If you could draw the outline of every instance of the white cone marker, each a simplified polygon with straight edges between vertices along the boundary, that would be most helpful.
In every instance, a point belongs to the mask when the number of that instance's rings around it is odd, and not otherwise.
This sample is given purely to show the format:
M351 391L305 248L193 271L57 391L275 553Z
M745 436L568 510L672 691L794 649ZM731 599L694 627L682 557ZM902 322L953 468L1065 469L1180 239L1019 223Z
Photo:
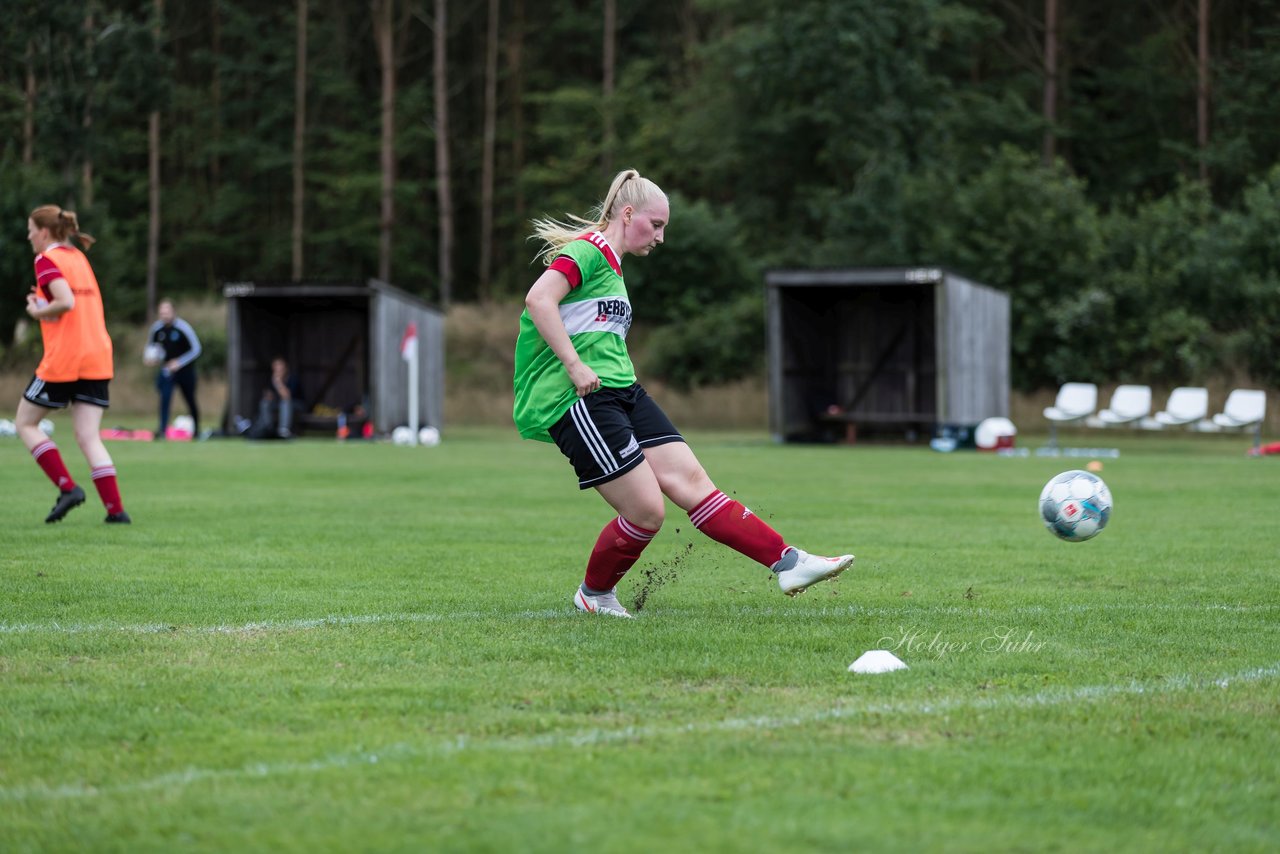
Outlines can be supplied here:
M907 665L892 653L886 650L872 650L864 653L847 668L851 672L865 674L875 674L907 669Z

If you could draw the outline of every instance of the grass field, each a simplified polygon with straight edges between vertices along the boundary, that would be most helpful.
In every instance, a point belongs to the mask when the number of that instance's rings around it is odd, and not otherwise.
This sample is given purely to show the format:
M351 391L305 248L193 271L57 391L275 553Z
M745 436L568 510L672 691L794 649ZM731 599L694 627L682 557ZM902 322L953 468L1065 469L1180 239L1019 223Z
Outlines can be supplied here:
M628 605L646 585L646 604L634 622L576 615L568 601L607 511L594 493L580 494L555 448L480 429L449 433L435 450L327 442L112 445L133 527L104 526L95 494L58 526L42 524L54 493L16 439L0 442L0 850L17 851L428 851L1277 850L1280 846L1280 470L1276 459L1246 459L1242 437L1117 437L1122 454L1102 471L1117 501L1109 529L1084 545L1055 541L1037 519L1037 496L1047 478L1083 460L935 454L915 447L777 447L759 435L695 434L695 447L714 478L796 543L817 552L855 551L859 563L839 581L787 600L762 568L696 534L677 510L619 592ZM911 669L873 677L846 672L852 659L873 648L893 649ZM62 421L59 439L74 474L89 483Z

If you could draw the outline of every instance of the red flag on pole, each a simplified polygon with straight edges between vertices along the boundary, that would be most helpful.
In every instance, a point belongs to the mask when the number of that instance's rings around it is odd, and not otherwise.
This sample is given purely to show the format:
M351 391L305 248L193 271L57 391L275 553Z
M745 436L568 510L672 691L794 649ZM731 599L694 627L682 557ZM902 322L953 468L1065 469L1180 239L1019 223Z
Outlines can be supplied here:
M400 351L403 359L407 362L416 360L418 348L417 331L416 322L410 322L404 332L400 346Z

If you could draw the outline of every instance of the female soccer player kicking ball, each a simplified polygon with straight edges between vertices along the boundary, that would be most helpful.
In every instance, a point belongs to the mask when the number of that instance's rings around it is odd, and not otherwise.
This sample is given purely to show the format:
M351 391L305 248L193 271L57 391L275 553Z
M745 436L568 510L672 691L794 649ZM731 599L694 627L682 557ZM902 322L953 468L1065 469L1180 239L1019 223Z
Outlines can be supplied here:
M638 383L624 342L633 317L620 262L627 254L646 256L663 241L670 207L663 190L631 169L617 174L600 208L589 219L571 215L571 222L536 220L534 236L544 243L540 256L549 266L527 293L515 355L515 421L522 437L555 442L575 468L581 489L594 488L619 515L604 527L588 560L585 579L572 598L579 611L631 618L616 596L616 585L637 560L664 522L664 495L686 512L697 530L764 565L777 575L781 590L790 597L849 568L854 555L831 558L812 555L786 543L779 534L747 508L718 490L667 416Z

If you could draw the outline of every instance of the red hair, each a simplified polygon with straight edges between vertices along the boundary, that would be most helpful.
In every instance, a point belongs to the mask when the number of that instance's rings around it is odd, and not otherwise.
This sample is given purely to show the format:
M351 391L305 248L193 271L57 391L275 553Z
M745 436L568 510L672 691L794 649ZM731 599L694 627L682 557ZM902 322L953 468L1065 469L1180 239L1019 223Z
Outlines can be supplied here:
M55 241L66 243L76 239L86 251L96 240L90 235L80 232L77 217L74 212L64 210L56 205L43 205L32 211L30 218L37 228L46 228Z

